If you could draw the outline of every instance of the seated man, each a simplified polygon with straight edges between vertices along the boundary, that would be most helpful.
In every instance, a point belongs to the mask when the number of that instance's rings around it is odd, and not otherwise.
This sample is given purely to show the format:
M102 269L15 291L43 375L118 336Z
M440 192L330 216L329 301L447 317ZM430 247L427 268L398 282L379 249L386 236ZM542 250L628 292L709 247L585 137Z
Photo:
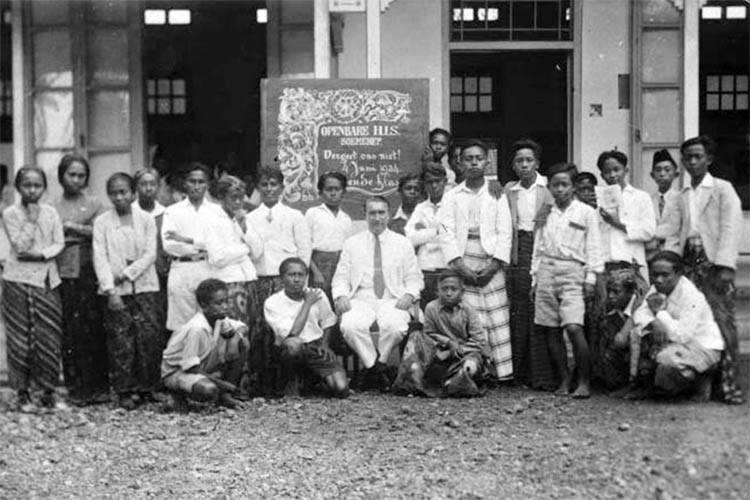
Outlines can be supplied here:
M334 352L330 348L328 342L331 330L337 324L337 318L322 290L305 287L308 279L308 267L300 258L292 257L284 260L281 264L279 270L284 289L272 295L264 303L264 318L275 334L275 344L281 348L285 371L290 376L284 395L294 396L298 395L297 377L300 368L306 367L324 380L326 385L334 395L343 398L348 397L348 382L346 373Z
M639 378L647 383L652 382L654 390L672 396L693 393L701 400L706 400L710 397L711 381L707 374L718 365L725 343L705 297L684 275L680 256L670 251L661 251L654 256L650 265L652 286L646 295L645 301L634 311L633 320L636 328L644 338L642 352L649 357L639 367Z
M229 308L226 282L214 279L206 279L199 284L196 291L196 297L201 310L183 326L173 333L163 354L161 369L164 385L173 392L176 409L184 409L186 395L205 400L211 400L222 406L233 408L239 405L239 401L233 398L231 394L237 391L247 355L248 345L247 337L248 328L244 323L227 318Z
M387 199L380 196L372 196L365 201L365 215L368 225L368 230L355 235L346 240L332 283L332 294L334 298L336 311L341 317L340 329L346 343L359 357L367 371L366 379L376 381L381 390L389 390L391 381L386 365L393 347L399 344L406 334L410 318L409 309L418 298L423 285L423 280L413 248L408 239L387 229L390 207ZM370 329L375 320L378 324L379 334L378 345L374 345Z
M480 376L490 373L487 368L491 366L488 346L478 313L462 299L464 290L463 282L457 271L447 270L442 272L438 281L438 299L432 301L426 306L423 333L413 332L410 337L394 388L399 392L412 393L421 393L427 395L474 396L479 394L477 383Z

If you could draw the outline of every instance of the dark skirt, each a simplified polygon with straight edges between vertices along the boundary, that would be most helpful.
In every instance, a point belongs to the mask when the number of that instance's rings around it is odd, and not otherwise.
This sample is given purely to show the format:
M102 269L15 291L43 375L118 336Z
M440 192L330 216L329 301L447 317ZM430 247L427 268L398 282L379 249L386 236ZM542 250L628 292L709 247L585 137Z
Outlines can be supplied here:
M333 301L331 287L332 280L336 270L337 265L339 261L341 252L327 252L314 250L311 257L311 261L315 263L318 269L322 274L325 281L325 285L323 289L332 305ZM312 287L312 275L310 278L310 284Z
M249 281L247 282L238 282L228 283L229 317L236 320L241 321L247 325L251 331L259 325L259 319L262 315L262 308L259 304L258 299L256 281Z
M614 313L605 316L599 323L595 336L589 340L589 345L591 361L591 377L594 384L610 391L616 391L627 386L630 376L630 347L619 348L615 344L614 339L625 323L625 319L621 315Z
M547 390L556 388L556 380L551 359L548 352L546 333L534 326L534 303L530 300L531 280L530 269L533 250L534 236L532 232L519 231L517 234L518 244L517 264L511 268L509 274L511 342L512 346L514 378L520 384L527 385L534 388Z
M163 339L163 316L158 291L121 296L126 308L121 311L108 310L104 318L104 328L107 334L107 345L109 353L110 380L115 391L119 394L141 391L153 391L160 379L160 367L162 352L165 346Z
M2 303L2 310L6 328L9 381L11 387L17 390L28 390L35 388L53 390L59 384L62 327L62 307L58 290L51 290L20 283L5 281L3 286Z
M256 283L256 294L259 311L255 316L257 321L250 331L249 367L250 373L250 393L257 395L273 395L279 392L283 387L281 367L278 357L278 349L274 349L274 334L263 318L263 306L266 299L283 288L280 276L269 276L267 277L259 277Z
M62 280L60 291L63 307L63 320L62 357L65 382L72 399L85 401L108 391L108 355L100 301L97 292L97 285L93 267L86 266L81 268L78 278Z

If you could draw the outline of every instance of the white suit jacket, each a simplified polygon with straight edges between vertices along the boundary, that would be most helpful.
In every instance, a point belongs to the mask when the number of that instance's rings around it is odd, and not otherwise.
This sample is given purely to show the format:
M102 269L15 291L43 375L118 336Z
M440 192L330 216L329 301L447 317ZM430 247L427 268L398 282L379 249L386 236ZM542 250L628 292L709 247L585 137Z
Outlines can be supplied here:
M479 193L481 203L480 228L480 238L482 246L487 254L507 264L510 263L512 240L512 220L507 196L504 194L497 200L489 193L486 181ZM438 217L445 230L442 237L443 254L447 263L464 255L467 246L469 225L467 204L462 202L462 194L469 190L463 182L444 195Z
M422 276L412 244L405 236L386 230L380 236L382 254L383 258L382 262L385 286L389 293L399 299L407 292L417 299L424 285ZM367 230L350 237L345 241L340 259L332 281L332 295L334 299L343 296L352 297L360 286L365 271L373 267L374 255L373 251L374 235Z

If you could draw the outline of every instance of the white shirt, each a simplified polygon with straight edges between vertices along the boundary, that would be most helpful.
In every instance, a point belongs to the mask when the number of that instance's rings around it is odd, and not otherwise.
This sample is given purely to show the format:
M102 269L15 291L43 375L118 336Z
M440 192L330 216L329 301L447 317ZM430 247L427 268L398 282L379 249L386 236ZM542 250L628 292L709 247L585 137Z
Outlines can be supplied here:
M700 212L699 208L705 206L708 197L710 197L715 184L713 176L707 172L697 187L693 188L692 183L688 183L684 191L688 194L690 217L690 221L689 236L694 236L699 235L697 224L700 218Z
M154 217L155 218L164 213L166 209L166 207L157 201L154 202L154 207L151 211L147 211L142 208L139 204L137 200L132 203L133 209L137 209Z
M596 273L602 273L604 268L600 247L600 239L598 225L599 221L597 212L589 206L575 199L563 212L555 203L551 208L550 212L544 225L539 228L535 236L531 270L531 274L535 276L541 261L544 257L567 260L572 260L582 263L586 272L586 282L593 284L596 282Z
M445 231L438 219L438 212L441 206L442 202L434 204L429 198L417 205L405 227L405 234L417 250L417 256L420 268L424 270L434 270L446 268L447 264L443 255L439 234ZM422 224L423 228L416 228L417 224Z
M161 235L164 251L173 256L178 257L194 255L200 251L206 249L205 240L205 228L209 225L211 220L218 216L221 207L204 199L197 210L187 197L185 199L167 207L164 213ZM193 244L184 243L165 238L166 233L173 230L181 236L193 239Z
M305 218L312 240L312 249L327 252L334 252L341 251L344 242L349 234L352 224L351 218L340 208L335 215L325 204L321 205L310 207L305 214Z
M222 208L206 228L205 242L212 277L231 283L253 281L257 279L256 269L250 257L258 258L263 252L263 242L251 226L244 235L239 225Z
M302 213L283 204L279 203L270 208L263 203L246 216L246 223L248 228L253 228L264 243L263 254L258 258L253 258L258 276L278 276L280 263L288 257L300 257L308 266L312 250L309 229Z
M283 340L287 337L304 303L304 300L293 300L283 290L271 295L264 303L264 319L274 332L276 345L280 345ZM311 342L322 337L325 329L337 325L337 316L332 310L327 298L323 295L318 301L311 306L305 325L299 335L300 340L305 343Z
M651 196L656 222L656 229L655 236L658 238L664 239L668 236L667 232L670 228L666 225L668 212L671 208L669 208L680 202L679 201L680 191L674 187L669 189L665 194L658 191L652 194ZM661 214L659 211L659 202L663 197L664 203Z
M647 264L645 252L645 243L650 241L654 238L656 231L656 218L650 197L646 192L627 185L622 190L622 202L618 209L620 221L626 226L627 233L617 229L602 219L600 225L603 258L604 262L621 261L631 263L635 260L641 267L643 276L647 275Z
M645 299L633 316L634 325L641 330L658 318L666 328L669 341L676 343L685 344L694 342L706 349L723 350L725 346L724 341L718 326L714 319L713 312L705 297L687 277L681 276L673 291L667 297L665 309L654 315ZM653 285L646 294L646 298L657 292Z
M516 183L509 189L512 191L517 191L518 199L517 205L518 221L518 230L525 231L533 231L537 214L537 192L536 187L547 187L547 178L537 173L536 178L533 184L527 188L522 187L520 181Z

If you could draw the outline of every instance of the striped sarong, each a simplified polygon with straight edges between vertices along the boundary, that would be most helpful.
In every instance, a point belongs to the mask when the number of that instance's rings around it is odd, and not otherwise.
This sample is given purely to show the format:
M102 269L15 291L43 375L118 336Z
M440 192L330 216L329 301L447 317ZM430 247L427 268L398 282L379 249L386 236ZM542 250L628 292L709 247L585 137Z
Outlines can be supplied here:
M504 271L500 270L485 287L481 288L466 285L463 299L478 312L485 329L495 376L501 379L511 379L513 375L512 353L510 335L508 302L506 292ZM463 262L471 269L477 271L485 267L490 263L492 258L483 250L480 239L469 237L463 258Z
M2 309L6 330L9 373L9 381L12 388L19 390L29 390L35 388L52 390L58 385L60 373L62 325L62 307L58 289L51 290L20 283L5 281L3 286Z
M107 345L109 356L110 380L115 391L119 394L124 394L137 391L153 391L161 378L160 368L162 352L165 347L163 333L163 312L158 292L146 292L121 296L126 308L121 311L108 310L104 317L104 328L107 335Z

